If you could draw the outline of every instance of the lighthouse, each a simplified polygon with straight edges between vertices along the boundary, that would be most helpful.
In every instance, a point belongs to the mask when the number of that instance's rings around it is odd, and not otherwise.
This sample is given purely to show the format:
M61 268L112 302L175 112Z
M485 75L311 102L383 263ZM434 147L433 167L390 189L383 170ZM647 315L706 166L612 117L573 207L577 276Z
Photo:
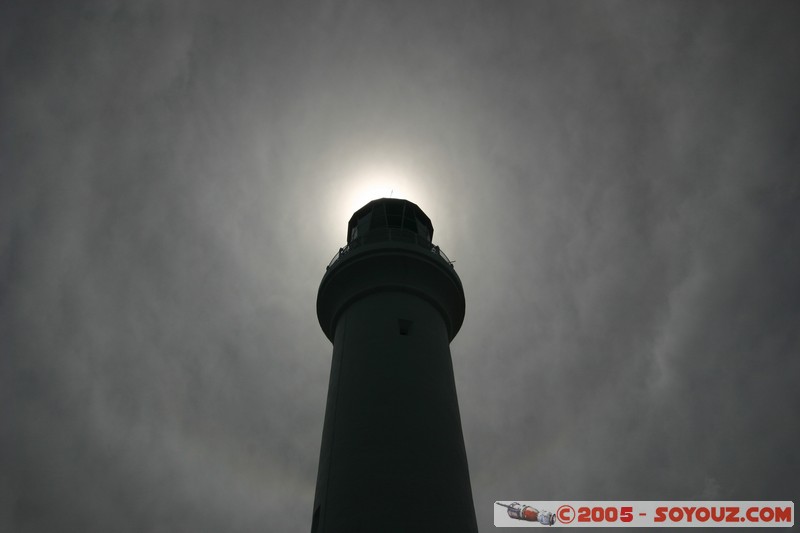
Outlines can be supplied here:
M370 202L354 213L347 226L347 244L338 251L324 273L317 295L317 314L322 331L334 345L312 521L312 533L366 532L477 532L477 528L449 345L464 321L465 299L462 284L447 256L432 242L433 226L427 215L415 204L407 200L382 198Z

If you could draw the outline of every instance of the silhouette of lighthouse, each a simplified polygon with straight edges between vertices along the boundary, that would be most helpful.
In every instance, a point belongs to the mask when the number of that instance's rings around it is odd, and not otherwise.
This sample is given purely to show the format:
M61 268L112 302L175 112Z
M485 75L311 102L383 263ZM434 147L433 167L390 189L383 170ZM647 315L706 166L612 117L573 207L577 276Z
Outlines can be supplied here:
M384 198L372 201L354 213L347 227L347 245L340 249L327 268L318 291L317 314L322 329L334 346L312 522L312 533L353 532L478 532L476 523L449 346L463 323L465 308L464 288L446 254L432 244L433 228L430 220L418 206L407 200Z

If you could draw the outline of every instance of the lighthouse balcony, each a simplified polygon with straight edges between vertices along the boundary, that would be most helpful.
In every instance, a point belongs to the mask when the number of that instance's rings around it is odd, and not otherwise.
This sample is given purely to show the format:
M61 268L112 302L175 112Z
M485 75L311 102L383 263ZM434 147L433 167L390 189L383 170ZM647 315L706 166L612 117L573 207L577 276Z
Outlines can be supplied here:
M374 229L362 236L353 238L343 247L338 250L327 266L326 271L349 253L363 245L380 243L397 242L415 244L440 258L453 268L453 263L441 249L438 245L435 245L428 239L416 232L400 228L382 228L378 229Z

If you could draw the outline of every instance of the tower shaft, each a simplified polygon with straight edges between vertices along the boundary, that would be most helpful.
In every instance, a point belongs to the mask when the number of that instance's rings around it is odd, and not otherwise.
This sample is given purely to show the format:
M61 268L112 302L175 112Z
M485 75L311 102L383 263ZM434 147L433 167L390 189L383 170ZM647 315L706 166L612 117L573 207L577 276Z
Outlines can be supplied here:
M334 345L315 499L312 533L369 531L464 532L477 531L449 346L464 317L464 299L460 281L449 263L441 257L426 238L409 239L407 230L372 231L373 242L350 243L350 249L329 268L320 287L317 304L320 323ZM375 202L403 202L383 199Z

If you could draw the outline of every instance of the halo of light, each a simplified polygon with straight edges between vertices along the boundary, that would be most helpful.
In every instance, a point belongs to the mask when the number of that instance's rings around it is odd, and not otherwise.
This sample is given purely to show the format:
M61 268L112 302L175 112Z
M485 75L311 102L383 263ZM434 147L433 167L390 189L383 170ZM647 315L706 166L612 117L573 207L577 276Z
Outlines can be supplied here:
M337 225L341 226L343 235L345 230L347 222L355 211L371 201L380 198L388 197L402 199L407 199L415 203L425 203L425 189L419 183L419 178L410 171L398 165L385 163L367 163L359 165L341 180L335 193L337 197L334 203L337 207L334 217Z
M346 232L347 224L353 213L371 201L380 198L388 197L408 200L416 204L433 220L442 220L444 207L435 201L445 197L439 193L438 185L427 170L428 166L417 157L398 148L392 154L387 150L373 150L372 155L362 155L353 158L339 157L327 171L327 181L323 190L324 198L319 198L319 204L324 210L325 225L318 229L314 237L315 241L334 251L346 243Z
M345 203L345 210L350 214L369 202L377 198L387 197L411 199L419 194L407 171L395 165L384 163L364 165L354 173L352 190L347 191L348 197Z

